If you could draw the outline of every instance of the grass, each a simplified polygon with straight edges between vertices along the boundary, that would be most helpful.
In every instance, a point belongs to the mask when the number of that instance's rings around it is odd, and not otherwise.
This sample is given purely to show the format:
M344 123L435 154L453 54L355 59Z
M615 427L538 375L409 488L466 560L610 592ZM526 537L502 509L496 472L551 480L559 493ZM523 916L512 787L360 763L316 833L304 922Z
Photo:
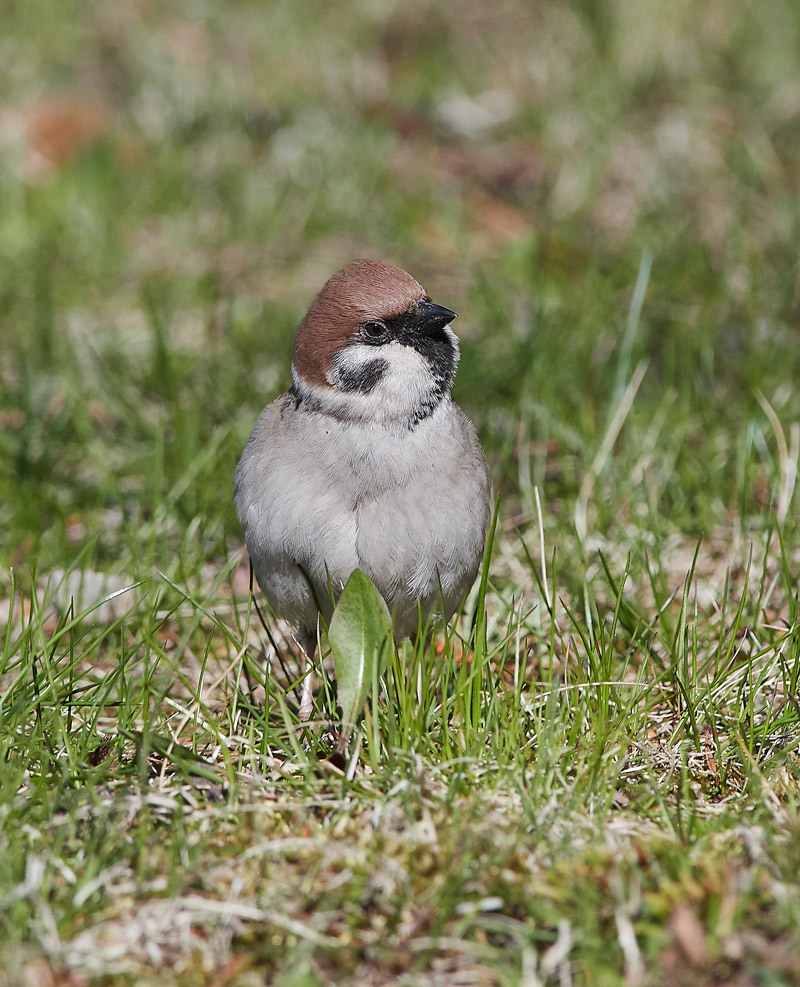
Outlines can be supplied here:
M798 506L798 94L797 13L793 4L596 2L332 5L82 4L30 0L5 12L0 121L0 983L17 984L524 984L792 984L800 978ZM287 386L293 331L317 288L336 267L365 254L405 265L436 299L458 311L463 354L455 394L477 425L492 466L500 513L489 559L460 620L426 649L406 646L393 656L342 761L330 727L336 700L328 662L319 672L315 725L298 731L296 684L302 669L288 628L256 613L231 498L232 471L259 408Z

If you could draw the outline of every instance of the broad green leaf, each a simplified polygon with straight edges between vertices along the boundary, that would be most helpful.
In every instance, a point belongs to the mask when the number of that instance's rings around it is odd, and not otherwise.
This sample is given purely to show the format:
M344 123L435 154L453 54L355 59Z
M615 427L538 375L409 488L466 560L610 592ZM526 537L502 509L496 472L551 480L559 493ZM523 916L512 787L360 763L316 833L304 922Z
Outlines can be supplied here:
M352 573L337 603L329 626L328 635L333 655L339 702L342 713L342 740L346 741L364 702L376 672L380 675L389 662L392 627L391 618L385 602L367 575L358 569Z

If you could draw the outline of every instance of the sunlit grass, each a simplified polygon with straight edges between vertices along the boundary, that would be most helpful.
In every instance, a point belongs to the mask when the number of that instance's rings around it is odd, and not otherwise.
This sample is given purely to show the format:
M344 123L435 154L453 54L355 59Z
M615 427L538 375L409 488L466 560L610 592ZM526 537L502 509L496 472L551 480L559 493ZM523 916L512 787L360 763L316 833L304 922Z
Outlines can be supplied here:
M0 119L0 983L415 983L794 983L800 975L797 831L800 695L797 278L797 16L789 3L756 12L732 0L696 5L544 4L386 5L348 11L320 4L88 8L36 0L7 12ZM259 409L289 384L292 334L315 291L335 268L365 254L405 265L438 300L458 311L462 351L455 396L478 426L500 498L496 532L481 576L453 625L395 648L343 748L331 656L323 630L311 722L297 721L303 658L288 629L254 596L231 501L232 470Z

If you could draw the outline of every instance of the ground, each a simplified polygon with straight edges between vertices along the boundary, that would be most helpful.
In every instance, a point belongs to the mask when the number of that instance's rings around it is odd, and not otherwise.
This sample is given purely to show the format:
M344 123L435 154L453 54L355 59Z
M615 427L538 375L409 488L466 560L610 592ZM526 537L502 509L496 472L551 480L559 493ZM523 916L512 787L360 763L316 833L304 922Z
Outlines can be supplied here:
M0 985L498 984L792 984L800 981L800 676L798 466L800 443L800 187L800 13L788 0L757 7L742 0L600 2L305 3L25 0L4 11L0 124ZM293 331L322 281L356 256L378 256L407 268L438 302L456 310L463 353L454 395L477 426L493 470L498 519L482 574L459 619L426 648L401 647L374 688L344 754L340 749L331 658L317 678L315 719L303 730L296 725L298 654L290 632L250 592L249 569L231 502L233 468L259 409L288 385Z

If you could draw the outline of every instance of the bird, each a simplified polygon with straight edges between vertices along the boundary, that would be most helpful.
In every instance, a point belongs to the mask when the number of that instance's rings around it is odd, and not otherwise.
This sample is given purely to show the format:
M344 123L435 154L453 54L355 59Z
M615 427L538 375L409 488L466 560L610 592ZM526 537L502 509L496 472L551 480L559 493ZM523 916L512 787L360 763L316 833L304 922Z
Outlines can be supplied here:
M463 601L479 570L492 508L490 471L474 427L450 396L459 358L459 340L450 326L457 313L433 302L422 286L406 271L386 261L359 258L331 276L315 297L295 336L289 389L261 411L234 473L234 502L257 581L274 614L293 626L307 662L298 717L307 720L313 706L310 671L317 643L319 613L330 621L335 600L354 570L360 569L372 580L392 614L395 641L416 636L422 622L436 611L446 622Z

